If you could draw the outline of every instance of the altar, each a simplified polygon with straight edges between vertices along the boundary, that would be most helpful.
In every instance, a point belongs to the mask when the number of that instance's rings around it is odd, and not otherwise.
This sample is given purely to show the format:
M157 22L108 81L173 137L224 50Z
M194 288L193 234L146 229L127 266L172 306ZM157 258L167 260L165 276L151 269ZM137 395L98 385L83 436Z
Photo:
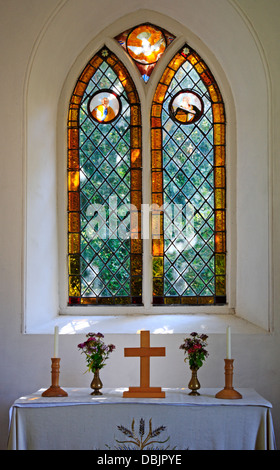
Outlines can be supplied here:
M15 401L10 410L10 420L8 444L8 450L175 450L275 450L274 430L271 412L272 404L252 389L240 389L243 399L235 400L214 398L219 389L205 388L200 390L200 396L190 396L187 388L163 388L165 398L123 398L123 392L128 389L102 389L103 395L93 396L89 388L65 388L68 397L42 397L43 389Z

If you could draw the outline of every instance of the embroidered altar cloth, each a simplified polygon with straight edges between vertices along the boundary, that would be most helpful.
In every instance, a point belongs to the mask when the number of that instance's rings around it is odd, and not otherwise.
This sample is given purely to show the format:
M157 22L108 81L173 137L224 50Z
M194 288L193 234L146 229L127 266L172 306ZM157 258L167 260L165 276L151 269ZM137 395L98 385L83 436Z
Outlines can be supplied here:
M163 388L166 398L123 398L124 388L109 389L105 387L101 396L92 396L90 388L63 388L68 392L68 397L42 398L43 389L15 401L10 410L10 423L8 449L50 450L54 449L107 450L138 449L139 441L146 439L146 450L173 450L255 450L275 449L275 439L271 412L272 404L252 389L238 389L243 399L232 400L218 399L214 396L220 389L206 388L200 390L200 396L190 396L187 388ZM149 439L149 433L158 435L156 440ZM128 438L134 434L134 438Z

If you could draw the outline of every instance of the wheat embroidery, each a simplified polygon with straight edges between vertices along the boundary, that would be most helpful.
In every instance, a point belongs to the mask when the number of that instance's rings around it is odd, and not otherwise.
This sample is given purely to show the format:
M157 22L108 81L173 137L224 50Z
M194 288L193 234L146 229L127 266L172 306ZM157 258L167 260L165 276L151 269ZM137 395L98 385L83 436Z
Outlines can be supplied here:
M122 440L115 439L117 443L122 444L131 444L136 445L137 449L142 450L147 447L153 446L153 444L163 444L169 441L170 437L164 440L155 439L166 429L166 426L160 426L154 429L152 427L152 418L150 418L149 423L148 430L145 436L145 421L142 417L139 422L138 433L136 433L135 428L135 419L133 418L130 429L125 427L121 425L117 426L118 430L122 432L128 439ZM168 445L167 449L170 447Z

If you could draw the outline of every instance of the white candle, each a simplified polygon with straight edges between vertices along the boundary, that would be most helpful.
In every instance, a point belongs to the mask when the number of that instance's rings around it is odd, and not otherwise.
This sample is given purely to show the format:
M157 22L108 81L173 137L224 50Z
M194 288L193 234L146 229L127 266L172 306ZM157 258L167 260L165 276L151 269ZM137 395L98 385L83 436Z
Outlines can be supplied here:
M230 359L231 359L231 330L230 326L227 327L226 336L226 341L227 339L226 343L228 344L226 344L227 348L227 357L225 358Z
M58 338L59 330L58 326L55 326L54 333L54 356L52 357L57 358L58 356Z

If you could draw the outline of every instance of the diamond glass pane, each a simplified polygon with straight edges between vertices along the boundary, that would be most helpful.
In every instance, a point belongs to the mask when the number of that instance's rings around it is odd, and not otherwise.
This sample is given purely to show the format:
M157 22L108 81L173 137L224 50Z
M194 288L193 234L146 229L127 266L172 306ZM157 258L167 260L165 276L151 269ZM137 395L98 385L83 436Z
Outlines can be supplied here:
M163 74L155 92L151 117L152 175L152 201L157 209L152 213L153 291L154 304L220 304L226 302L225 189L225 118L224 107L218 87L209 69L199 56L186 45L172 60ZM164 220L161 226L160 217ZM186 117L178 119L178 115Z
M88 64L77 83L70 103L68 127L68 187L69 201L68 205L69 217L69 305L105 305L142 304L142 244L140 234L140 221L142 194L141 189L141 126L140 104L136 90L123 64L105 47ZM139 242L136 248L135 241Z

